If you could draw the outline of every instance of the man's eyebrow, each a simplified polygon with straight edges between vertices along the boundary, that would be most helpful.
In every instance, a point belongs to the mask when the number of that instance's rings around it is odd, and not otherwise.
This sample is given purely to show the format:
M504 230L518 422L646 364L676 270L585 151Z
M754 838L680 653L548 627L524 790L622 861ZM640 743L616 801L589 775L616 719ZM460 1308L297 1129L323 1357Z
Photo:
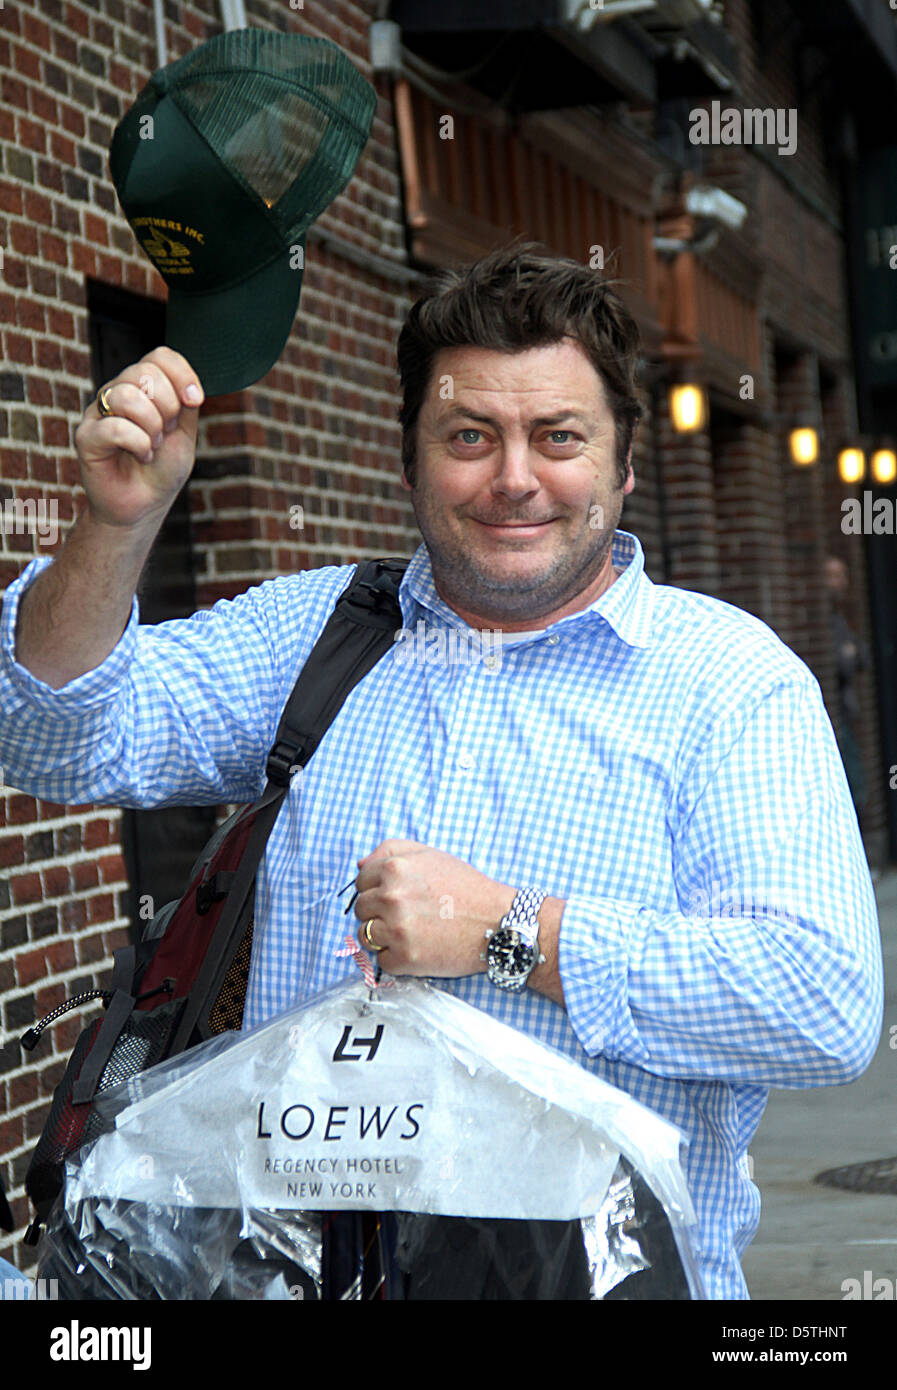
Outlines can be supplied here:
M551 415L536 417L530 422L532 426L553 426L568 420L576 420L589 427L593 427L595 422L588 414L569 407ZM496 418L475 411L457 403L438 418L441 424L460 417L466 418L497 427L500 423Z

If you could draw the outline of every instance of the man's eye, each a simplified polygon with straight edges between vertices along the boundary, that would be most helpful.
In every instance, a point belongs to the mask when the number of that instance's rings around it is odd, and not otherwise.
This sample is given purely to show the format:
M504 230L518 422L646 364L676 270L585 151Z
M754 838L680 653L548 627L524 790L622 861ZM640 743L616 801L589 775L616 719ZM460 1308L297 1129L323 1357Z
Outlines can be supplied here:
M572 432L569 430L556 430L550 432L549 438L552 443L560 445L567 444L572 437ZM558 438L558 436L564 436L564 438Z
M478 430L473 428L469 428L460 431L458 436L463 444L476 444L482 433ZM465 436L474 436L474 438L468 438Z

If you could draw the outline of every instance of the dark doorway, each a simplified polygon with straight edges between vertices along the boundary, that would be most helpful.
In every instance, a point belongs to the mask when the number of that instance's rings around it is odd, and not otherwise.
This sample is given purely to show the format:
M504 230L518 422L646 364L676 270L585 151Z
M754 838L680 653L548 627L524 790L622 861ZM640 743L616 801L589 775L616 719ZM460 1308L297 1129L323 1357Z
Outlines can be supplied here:
M134 938L138 937L155 909L183 893L191 867L214 828L216 808L205 806L193 808L180 806L148 810L123 810L121 828L122 850L128 873L127 909ZM163 303L89 280L87 285L93 382L96 390L164 341L165 311ZM197 607L191 538L188 481L170 509L142 575L137 591L141 624L152 624L191 615Z

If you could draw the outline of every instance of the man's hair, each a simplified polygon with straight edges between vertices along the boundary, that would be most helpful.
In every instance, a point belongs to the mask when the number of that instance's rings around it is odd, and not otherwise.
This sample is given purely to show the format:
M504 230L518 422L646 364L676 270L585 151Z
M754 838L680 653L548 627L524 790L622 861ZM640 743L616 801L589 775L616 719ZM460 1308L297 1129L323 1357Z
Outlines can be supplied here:
M397 416L402 427L402 465L409 484L416 483L416 440L418 417L430 383L435 356L443 348L472 346L499 351L515 352L556 343L567 337L577 340L602 381L614 420L618 486L625 484L627 454L643 410L634 392L639 340L639 328L608 280L584 264L547 254L539 243L518 239L465 267L442 270L430 279L409 312L398 339L397 358L404 399Z

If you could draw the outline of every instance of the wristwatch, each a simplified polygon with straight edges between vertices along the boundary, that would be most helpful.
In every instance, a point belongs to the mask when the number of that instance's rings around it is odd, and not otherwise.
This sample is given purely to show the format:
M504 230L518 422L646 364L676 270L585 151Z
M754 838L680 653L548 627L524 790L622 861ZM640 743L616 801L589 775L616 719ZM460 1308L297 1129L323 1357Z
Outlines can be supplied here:
M536 889L520 889L516 893L510 909L502 919L497 929L490 929L485 933L487 945L480 958L486 961L488 978L497 988L512 992L523 991L535 966L547 960L538 950L539 911L546 894Z

